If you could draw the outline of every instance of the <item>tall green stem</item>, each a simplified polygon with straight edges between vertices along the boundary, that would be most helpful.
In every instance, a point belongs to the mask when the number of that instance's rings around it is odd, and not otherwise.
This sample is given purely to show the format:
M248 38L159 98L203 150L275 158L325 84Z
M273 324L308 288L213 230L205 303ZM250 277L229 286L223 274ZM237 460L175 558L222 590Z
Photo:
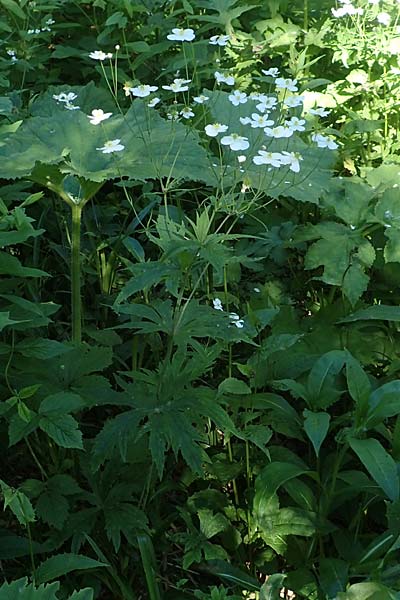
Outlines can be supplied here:
M82 317L81 313L80 268L80 247L82 206L74 204L71 208L72 212L72 231L71 242L72 246L71 251L71 288L72 310L72 341L77 344L81 344L81 323Z

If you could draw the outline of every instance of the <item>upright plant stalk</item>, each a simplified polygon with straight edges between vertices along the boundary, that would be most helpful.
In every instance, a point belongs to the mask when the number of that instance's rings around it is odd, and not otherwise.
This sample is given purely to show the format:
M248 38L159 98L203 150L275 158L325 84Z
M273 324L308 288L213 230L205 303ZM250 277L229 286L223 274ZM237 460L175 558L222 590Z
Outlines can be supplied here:
M82 205L76 204L71 205L72 217L71 255L71 293L72 315L72 341L77 344L80 344L82 339L81 335L82 323L81 297L80 284L81 280L80 267L80 247L81 225Z

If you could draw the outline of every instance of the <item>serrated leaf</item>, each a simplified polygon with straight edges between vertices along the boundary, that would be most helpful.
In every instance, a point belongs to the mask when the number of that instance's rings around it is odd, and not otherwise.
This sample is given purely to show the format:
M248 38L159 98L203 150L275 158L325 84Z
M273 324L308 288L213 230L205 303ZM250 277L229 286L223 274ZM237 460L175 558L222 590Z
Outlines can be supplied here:
M83 449L82 434L78 428L79 424L72 416L64 414L60 415L56 413L49 413L49 414L41 416L39 423L39 427L53 439L56 443L58 445L65 448L72 448Z
M350 438L349 444L371 476L390 499L394 502L399 500L399 478L395 461L393 459L376 439L371 438L362 440L360 439Z
M55 593L59 590L59 584L58 582L48 585L41 585L37 588L31 584L28 584L28 580L25 578L8 583L4 583L0 588L0 600L59 600Z
M74 571L81 570L85 570L109 566L107 563L101 562L85 556L71 553L66 553L53 556L39 565L36 571L36 582L39 584L46 583L52 580L63 576Z
M369 277L364 271L362 266L358 263L352 263L346 271L343 278L342 287L343 292L350 302L353 307L368 287Z
M0 485L4 501L4 508L9 507L21 525L26 526L31 522L35 522L35 513L32 504L26 495L21 491L14 489L7 485L4 481L0 480Z
M69 510L69 505L67 500L61 495L53 490L49 490L41 495L37 501L36 506L37 515L42 519L42 521L59 530L61 530L68 516Z
M57 392L59 393L52 394L46 397L41 403L39 409L39 414L45 416L62 415L81 410L85 405L85 404L79 395L71 392Z

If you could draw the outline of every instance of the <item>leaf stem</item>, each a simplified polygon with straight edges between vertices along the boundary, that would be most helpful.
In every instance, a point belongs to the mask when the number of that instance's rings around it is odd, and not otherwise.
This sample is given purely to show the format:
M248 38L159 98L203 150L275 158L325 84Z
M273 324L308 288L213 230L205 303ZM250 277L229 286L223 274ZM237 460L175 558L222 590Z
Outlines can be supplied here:
M81 330L81 321L82 317L81 312L81 296L80 285L81 281L80 264L80 250L81 224L82 206L73 204L71 207L72 215L71 260L71 281L72 327L72 341L77 344L80 344L82 339Z

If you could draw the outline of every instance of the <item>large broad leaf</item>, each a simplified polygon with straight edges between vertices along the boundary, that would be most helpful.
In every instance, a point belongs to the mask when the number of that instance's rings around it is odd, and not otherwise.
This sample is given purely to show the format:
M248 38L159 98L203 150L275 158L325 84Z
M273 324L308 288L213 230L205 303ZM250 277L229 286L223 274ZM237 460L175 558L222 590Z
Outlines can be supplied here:
M265 507L269 508L269 502L279 487L289 480L304 474L307 470L295 464L276 461L269 464L261 471L256 480L256 491L253 504L254 510L259 520L265 512Z
M321 558L320 562L319 579L321 587L326 595L328 599L335 599L338 593L345 589L348 579L349 565L344 560L333 558Z
M398 593L391 590L387 587L377 582L365 582L361 583L357 583L350 586L346 592L341 592L337 595L336 600L398 600Z
M65 553L53 556L38 566L36 573L36 581L41 584L45 583L74 571L81 570L85 570L108 566L107 564L82 555Z
M372 477L390 499L394 502L399 500L399 478L397 470L397 466L394 460L377 440L371 438L362 440L358 439L350 439L349 443L351 447Z
M78 428L78 423L72 416L65 414L48 413L40 418L39 427L53 439L56 443L58 445L65 448L74 448L83 449L82 434Z
M204 148L199 144L198 135L180 123L162 119L156 111L148 108L146 102L136 99L125 115L116 115L103 122L101 127L92 125L84 111L90 112L94 105L87 100L87 88L71 88L77 95L76 101L82 109L70 111L53 99L54 89L47 93L42 101L42 107L52 103L51 115L34 116L26 120L19 129L6 140L0 150L0 176L6 178L22 177L31 173L36 163L51 165L58 164L62 173L69 173L97 183L122 175L141 180L164 177L205 181L209 183L216 182ZM124 147L123 151L105 154L100 150L106 141L119 139ZM59 186L59 175L52 173L57 181L48 180L48 187Z
M319 358L313 366L309 375L307 385L310 401L313 408L325 408L329 406L338 399L340 393L334 387L335 376L339 373L346 361L347 353L343 351L336 350L332 350Z
M400 387L400 380L395 380L385 384L374 391L369 398L369 408L365 425L368 428L372 428L388 418L400 414L400 405L399 401Z
M357 321L362 320L377 320L400 321L400 308L396 306L391 306L379 304L380 305L375 305L359 310L340 320L338 323L345 323Z
M250 143L250 149L242 153L248 156L242 171L237 168L237 153L230 151L228 146L224 148L224 158L225 170L224 177L228 181L230 177L242 181L254 188L266 192L270 197L289 196L303 202L311 202L318 203L320 196L327 187L329 179L329 171L332 166L334 159L332 152L308 145L296 134L289 138L281 139L267 138L261 128L253 128L249 125L243 125L240 121L240 117L251 117L252 113L256 113L256 101L249 99L246 103L234 107L228 98L228 92L204 90L204 94L210 98L208 105L214 121L228 125L228 134L235 133L247 137ZM252 159L264 145L268 151L275 152L287 151L300 153L303 158L300 164L300 173L294 173L286 167L269 170L268 166L254 164ZM270 117L277 123L278 114L273 112Z

